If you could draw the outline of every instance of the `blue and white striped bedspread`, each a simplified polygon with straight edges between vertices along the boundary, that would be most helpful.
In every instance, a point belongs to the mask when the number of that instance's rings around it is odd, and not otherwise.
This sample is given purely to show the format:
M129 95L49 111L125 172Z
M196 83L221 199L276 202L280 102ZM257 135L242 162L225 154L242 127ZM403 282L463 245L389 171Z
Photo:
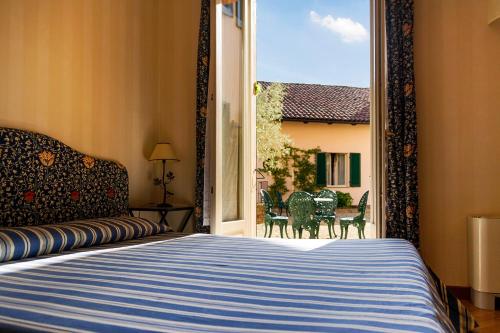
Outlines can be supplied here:
M99 250L0 266L0 331L109 332L393 332L454 332L445 314L423 263L414 247L402 240L350 240L342 241L302 240L273 240L238 238L204 235L196 235L174 239L119 248Z

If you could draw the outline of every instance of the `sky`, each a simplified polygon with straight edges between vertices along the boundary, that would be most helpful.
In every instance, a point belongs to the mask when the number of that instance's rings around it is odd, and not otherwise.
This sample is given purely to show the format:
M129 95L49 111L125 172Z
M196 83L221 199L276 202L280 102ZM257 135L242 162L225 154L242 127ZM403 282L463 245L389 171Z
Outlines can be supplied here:
M370 0L257 0L257 79L261 81L271 81L292 83L311 83L333 85L342 85L360 87L369 87L370 79L370 43L369 39L370 7Z

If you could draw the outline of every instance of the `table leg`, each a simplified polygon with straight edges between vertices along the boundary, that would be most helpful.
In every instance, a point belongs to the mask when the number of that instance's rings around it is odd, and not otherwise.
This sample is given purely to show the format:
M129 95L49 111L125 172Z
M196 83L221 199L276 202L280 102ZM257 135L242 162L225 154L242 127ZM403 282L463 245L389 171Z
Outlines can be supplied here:
M194 211L194 209L191 209L187 210L183 219L180 224L178 229L177 232L183 232L187 224L187 223L192 215Z
M168 213L168 211L161 211L159 212L160 216L160 220L159 222L160 224L164 223L168 226L169 225L167 220L166 217Z

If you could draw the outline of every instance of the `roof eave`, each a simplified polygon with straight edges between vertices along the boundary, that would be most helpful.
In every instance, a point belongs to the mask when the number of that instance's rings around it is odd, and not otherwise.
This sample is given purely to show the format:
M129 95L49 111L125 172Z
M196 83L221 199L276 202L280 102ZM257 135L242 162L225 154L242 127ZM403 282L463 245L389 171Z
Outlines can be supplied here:
M355 120L357 121L349 120L325 119L309 118L282 118L282 121L298 122L309 123L307 122L315 123L336 124L351 124L355 125L360 124L370 124L370 121L365 121Z

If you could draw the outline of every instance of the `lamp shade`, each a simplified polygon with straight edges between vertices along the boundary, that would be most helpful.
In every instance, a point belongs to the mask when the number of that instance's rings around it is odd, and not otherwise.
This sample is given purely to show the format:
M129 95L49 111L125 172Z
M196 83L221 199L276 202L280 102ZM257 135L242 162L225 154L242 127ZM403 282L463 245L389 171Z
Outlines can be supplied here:
M156 160L177 160L175 153L171 144L169 143L157 143L153 151L150 156L149 160L151 161Z

